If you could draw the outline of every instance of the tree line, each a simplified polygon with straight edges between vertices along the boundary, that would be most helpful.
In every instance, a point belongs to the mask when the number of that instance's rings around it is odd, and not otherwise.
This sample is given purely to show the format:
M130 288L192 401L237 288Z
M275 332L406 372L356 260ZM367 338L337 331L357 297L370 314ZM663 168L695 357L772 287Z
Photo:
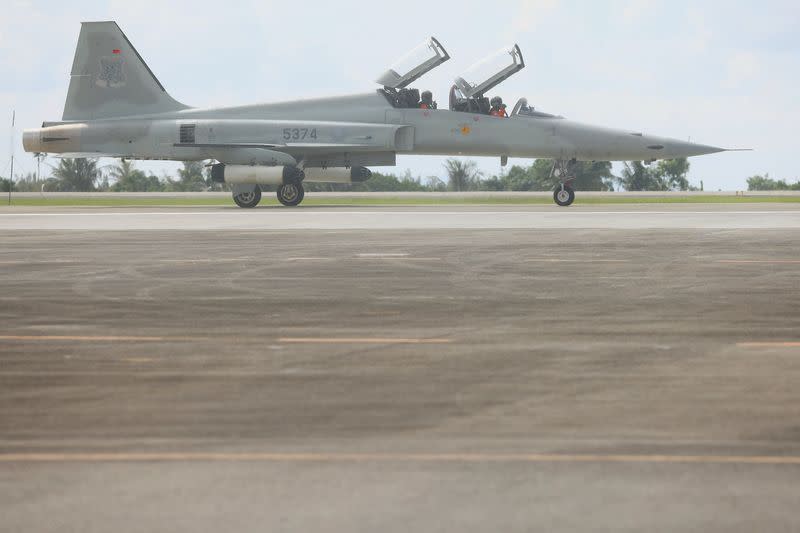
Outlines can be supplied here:
M747 179L748 189L750 191L769 191L792 190L800 190L800 181L793 183L788 183L784 180L776 180L769 177L769 174L753 176Z
M184 162L175 176L157 176L137 168L132 160L122 160L111 166L99 167L97 159L63 158L51 168L48 177L41 178L37 172L16 176L13 185L15 192L84 192L97 191L120 192L166 192L227 190L226 185L212 182L209 167L203 162ZM485 176L471 160L449 159L445 163L442 176L414 177L409 170L401 176L376 172L365 182L347 184L305 183L308 191L384 191L395 192L408 191L431 192L458 191L550 191L558 183L552 174L552 160L539 159L527 166L514 165L496 175ZM575 179L571 182L575 189L585 191L682 191L699 189L688 181L689 161L683 158L663 161L648 165L640 161L625 162L620 175L613 175L610 162L577 162L574 166ZM747 178L748 191L800 190L800 181L795 183L772 179L768 174ZM3 191L8 192L9 180L1 178ZM45 156L38 156L40 166Z
M185 162L175 177L165 175L160 177L137 168L132 160L122 160L108 167L99 167L97 159L75 158L61 158L56 166L51 167L50 176L42 177L36 173L30 172L15 178L13 185L15 191L24 192L146 192L205 191L214 189L215 184L210 180L210 173L203 162ZM8 192L8 179L3 179L3 190Z

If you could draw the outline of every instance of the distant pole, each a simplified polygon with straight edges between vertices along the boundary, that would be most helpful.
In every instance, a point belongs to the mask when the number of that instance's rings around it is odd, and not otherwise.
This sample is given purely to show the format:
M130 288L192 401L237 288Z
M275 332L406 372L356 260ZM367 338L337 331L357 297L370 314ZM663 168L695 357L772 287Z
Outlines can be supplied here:
M10 174L8 182L8 205L11 206L11 192L13 184L14 166L14 138L15 116L15 109L12 112L11 139L11 157Z

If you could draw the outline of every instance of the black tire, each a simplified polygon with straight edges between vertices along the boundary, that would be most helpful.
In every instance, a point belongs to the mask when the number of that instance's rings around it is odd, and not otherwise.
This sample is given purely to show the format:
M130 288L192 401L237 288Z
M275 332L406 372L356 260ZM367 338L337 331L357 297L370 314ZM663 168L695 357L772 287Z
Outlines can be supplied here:
M257 187L252 191L245 192L243 193L233 194L233 199L236 204L241 208L252 208L258 205L261 199L261 191L259 187Z
M556 188L553 195L554 200L556 204L563 207L568 206L572 204L575 198L575 193L573 189L567 185L563 185Z
M301 183L289 183L280 186L277 191L277 197L280 203L286 206L292 207L300 204L304 198L304 189Z

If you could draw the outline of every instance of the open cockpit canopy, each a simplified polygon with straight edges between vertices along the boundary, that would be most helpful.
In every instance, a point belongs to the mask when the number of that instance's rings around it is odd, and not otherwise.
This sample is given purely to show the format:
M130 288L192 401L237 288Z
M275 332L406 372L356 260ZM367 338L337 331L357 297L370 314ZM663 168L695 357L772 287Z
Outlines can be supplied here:
M518 45L514 44L511 48L505 48L473 65L461 76L455 79L455 85L463 98L480 98L491 89L525 67L521 51Z
M431 70L448 60L450 56L435 37L430 37L401 58L375 81L388 89L398 90L404 88Z

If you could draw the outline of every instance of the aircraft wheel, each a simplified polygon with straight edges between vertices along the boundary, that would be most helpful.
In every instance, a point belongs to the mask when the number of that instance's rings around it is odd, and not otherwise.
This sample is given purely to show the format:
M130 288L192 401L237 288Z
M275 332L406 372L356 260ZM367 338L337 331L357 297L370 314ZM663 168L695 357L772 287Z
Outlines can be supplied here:
M244 192L234 193L233 198L234 202L241 208L252 208L258 205L261 199L261 192L260 188L256 187L253 190Z
M575 198L575 193L573 189L567 185L563 185L558 187L554 192L553 196L555 203L561 206L568 206L572 204Z
M294 184L289 183L280 186L277 191L277 197L280 203L286 206L296 206L301 203L304 197L304 189L301 183Z

